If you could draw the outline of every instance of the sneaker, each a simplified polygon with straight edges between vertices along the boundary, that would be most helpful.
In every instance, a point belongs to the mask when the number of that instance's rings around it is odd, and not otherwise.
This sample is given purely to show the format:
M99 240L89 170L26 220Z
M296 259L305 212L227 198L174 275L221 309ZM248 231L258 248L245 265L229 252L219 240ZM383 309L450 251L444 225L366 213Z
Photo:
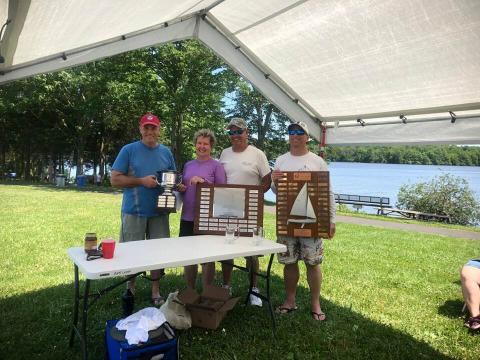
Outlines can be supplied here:
M232 296L232 287L230 285L222 284L221 287L225 289L228 289L229 291L229 295Z
M121 298L122 299L122 303L123 317L127 317L133 313L134 307L134 295L130 289L127 289L124 293Z
M255 306L262 307L262 300L258 297L256 295L250 294L249 297L249 301L250 305ZM259 293L260 293L259 289L253 286L252 291Z

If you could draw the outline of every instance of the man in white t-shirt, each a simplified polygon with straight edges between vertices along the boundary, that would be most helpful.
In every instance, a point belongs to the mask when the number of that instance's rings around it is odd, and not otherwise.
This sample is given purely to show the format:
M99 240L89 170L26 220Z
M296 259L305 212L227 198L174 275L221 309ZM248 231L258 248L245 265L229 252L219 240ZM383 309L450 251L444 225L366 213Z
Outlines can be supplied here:
M321 238L310 238L279 236L276 241L287 246L287 252L278 255L278 261L284 265L284 279L286 294L285 301L275 311L280 314L289 313L297 309L296 300L296 291L299 279L299 270L298 261L303 259L307 270L307 281L309 285L311 298L311 315L314 320L321 321L325 320L325 315L320 306L320 294L322 275L320 265L323 259L323 243ZM297 122L289 125L288 130L290 147L290 151L277 158L272 175L272 190L276 193L275 182L281 177L283 171L327 171L327 165L323 159L308 150L307 143L309 139L309 133L306 124L302 122ZM334 195L330 186L330 213L331 229L329 239L335 235L335 204Z
M245 120L241 118L232 118L227 127L232 146L223 150L220 156L220 160L225 170L227 178L227 184L252 185L262 185L264 192L268 191L271 183L270 172L270 168L265 154L260 150L253 146L248 144L248 129ZM231 282L233 259L230 262L222 262L223 286L231 290ZM255 272L259 272L259 266L258 257L246 257L248 267L252 265ZM262 302L260 298L251 294L249 300L251 305L262 306ZM257 286L257 275L253 276L253 291L259 293Z

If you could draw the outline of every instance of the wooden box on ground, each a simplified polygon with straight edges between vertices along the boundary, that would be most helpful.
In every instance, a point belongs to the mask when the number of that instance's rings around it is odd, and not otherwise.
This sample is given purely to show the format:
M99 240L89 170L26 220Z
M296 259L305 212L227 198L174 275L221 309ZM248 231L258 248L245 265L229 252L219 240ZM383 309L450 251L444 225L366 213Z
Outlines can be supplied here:
M277 235L296 237L320 237L327 238L330 232L330 216L329 171L312 172L304 171L297 172L284 172L282 178L280 178L276 184L277 188L277 201L276 205L277 219Z
M179 300L186 305L187 309L190 311L193 326L210 329L216 329L220 324L226 313L232 309L238 301L239 297L233 298L230 297L229 291L230 290L214 286L207 286L203 291L201 295L194 290L190 289L183 289L178 295Z

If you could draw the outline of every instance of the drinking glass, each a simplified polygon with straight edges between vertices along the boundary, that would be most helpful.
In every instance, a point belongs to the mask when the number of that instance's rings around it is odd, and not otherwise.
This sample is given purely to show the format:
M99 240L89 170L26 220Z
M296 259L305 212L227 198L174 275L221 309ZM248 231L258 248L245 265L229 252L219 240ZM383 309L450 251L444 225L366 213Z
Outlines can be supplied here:
M256 227L252 229L252 233L253 237L252 239L252 243L254 246L258 246L263 242L264 238L264 231L263 227Z
M238 236L237 233L237 228L236 226L232 224L228 224L225 229L225 242L228 244L233 244Z

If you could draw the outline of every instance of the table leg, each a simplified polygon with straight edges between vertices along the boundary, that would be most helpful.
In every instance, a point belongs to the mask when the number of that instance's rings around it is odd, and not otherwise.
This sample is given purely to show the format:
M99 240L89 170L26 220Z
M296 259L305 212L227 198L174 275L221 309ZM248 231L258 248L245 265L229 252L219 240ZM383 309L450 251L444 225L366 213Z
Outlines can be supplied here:
M273 262L274 254L271 254L270 257L266 275L266 296L268 300L267 301L269 308L273 326L273 329L275 332L276 328L276 323L272 305L270 299L270 279L271 267Z
M270 297L270 276L272 264L273 262L274 254L270 254L270 257L266 272L265 274L258 273L254 271L252 262L249 268L247 269L249 273L249 289L245 303L247 305L248 303L250 293L259 297L267 303L270 314L272 320L273 330L276 331L276 323L272 305ZM253 278L254 274L265 279L266 281L266 295L259 294L252 291L253 285Z
M83 302L82 324L81 334L82 336L82 344L83 356L84 360L87 360L88 356L87 349L87 325L88 305L90 284L90 280L86 278L85 283Z
M247 270L248 270L249 276L249 288L245 301L245 305L248 305L250 294L252 294L254 274L256 273L254 271L253 258L252 261L248 262L250 263L250 265Z
M74 298L73 319L72 326L69 343L69 346L72 347L74 341L76 328L77 328L78 321L79 303L79 277L78 266L74 264Z
M114 284L96 292L95 294L90 294L91 280L87 279L85 281L83 296L80 296L80 287L78 267L75 264L74 273L74 287L75 293L72 328L71 331L69 344L72 348L75 336L78 336L80 341L83 354L83 359L88 359L87 338L87 317L89 308L104 295L124 283L144 273L144 272L134 274L128 276L124 279ZM82 312L81 327L78 326L80 302L81 299L83 301L82 308Z

